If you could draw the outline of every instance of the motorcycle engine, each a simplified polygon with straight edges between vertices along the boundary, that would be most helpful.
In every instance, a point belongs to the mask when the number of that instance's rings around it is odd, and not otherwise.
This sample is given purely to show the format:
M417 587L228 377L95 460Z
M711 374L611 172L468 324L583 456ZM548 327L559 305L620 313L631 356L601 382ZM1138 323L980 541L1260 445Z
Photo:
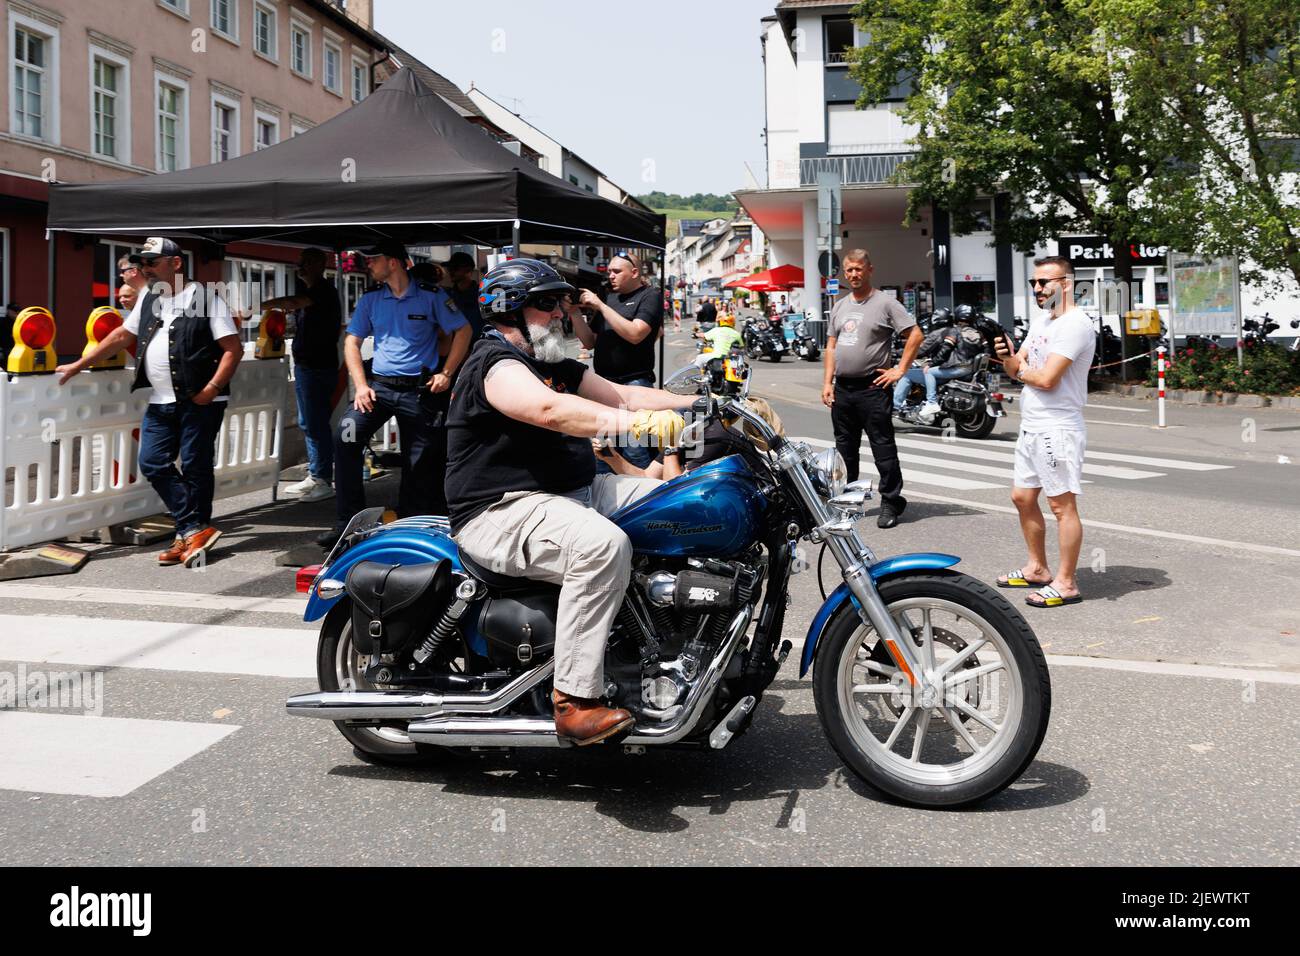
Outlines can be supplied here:
M637 574L617 618L606 653L607 696L633 712L657 719L670 719L714 657L737 610L753 601L762 573L744 562L690 561L687 568L646 570Z

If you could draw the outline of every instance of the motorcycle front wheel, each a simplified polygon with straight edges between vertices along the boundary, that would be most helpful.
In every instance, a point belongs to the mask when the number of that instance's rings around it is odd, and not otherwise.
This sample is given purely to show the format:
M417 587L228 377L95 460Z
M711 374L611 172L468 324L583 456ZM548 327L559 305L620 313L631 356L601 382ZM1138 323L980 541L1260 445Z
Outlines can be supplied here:
M319 688L323 691L368 691L384 689L366 680L364 673L368 659L355 649L352 639L351 601L344 597L326 616L319 635L317 664ZM353 726L344 721L334 721L336 728L359 752L377 761L391 763L430 763L448 752L443 748L413 743L405 732L405 723L390 722L380 726Z
M863 623L851 601L837 611L819 641L813 682L816 710L832 747L849 768L875 789L906 804L930 808L956 808L982 801L1013 783L1030 764L1044 739L1050 714L1051 688L1045 657L1032 631L1018 611L993 588L969 576L949 571L906 574L884 580L878 590L891 616L920 650L926 668L943 675L943 696L928 707L917 702L874 628Z

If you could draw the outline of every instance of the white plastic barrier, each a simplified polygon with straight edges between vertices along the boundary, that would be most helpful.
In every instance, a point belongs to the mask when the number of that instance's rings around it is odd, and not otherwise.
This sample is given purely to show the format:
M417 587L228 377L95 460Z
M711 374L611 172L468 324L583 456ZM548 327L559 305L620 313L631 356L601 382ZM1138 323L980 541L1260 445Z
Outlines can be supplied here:
M5 487L0 509L0 551L76 535L165 511L161 500L138 470L139 430L149 391L130 392L133 369L84 372L62 387L54 375L0 376L0 471ZM216 448L215 497L221 498L276 486L279 475L286 369L285 361L244 359L231 385L231 397Z

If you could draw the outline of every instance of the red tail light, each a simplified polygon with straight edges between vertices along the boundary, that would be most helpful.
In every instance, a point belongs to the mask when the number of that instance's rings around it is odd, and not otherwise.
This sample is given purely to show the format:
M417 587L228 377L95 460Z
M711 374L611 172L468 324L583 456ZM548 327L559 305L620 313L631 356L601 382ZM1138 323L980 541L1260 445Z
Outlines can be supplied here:
M310 592L312 583L321 570L322 565L318 564L300 568L296 573L295 578L296 592L305 594Z
M991 401L1000 402L1004 400L1004 397L1002 393L993 393L990 397Z

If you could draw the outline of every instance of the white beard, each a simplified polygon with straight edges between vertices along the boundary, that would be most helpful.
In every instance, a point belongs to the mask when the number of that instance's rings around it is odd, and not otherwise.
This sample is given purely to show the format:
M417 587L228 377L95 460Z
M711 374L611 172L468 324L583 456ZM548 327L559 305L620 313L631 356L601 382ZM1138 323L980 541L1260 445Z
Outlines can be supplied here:
M534 355L539 361L549 364L557 363L565 359L563 327L559 320L551 321L545 329L531 324L527 325L529 339Z

